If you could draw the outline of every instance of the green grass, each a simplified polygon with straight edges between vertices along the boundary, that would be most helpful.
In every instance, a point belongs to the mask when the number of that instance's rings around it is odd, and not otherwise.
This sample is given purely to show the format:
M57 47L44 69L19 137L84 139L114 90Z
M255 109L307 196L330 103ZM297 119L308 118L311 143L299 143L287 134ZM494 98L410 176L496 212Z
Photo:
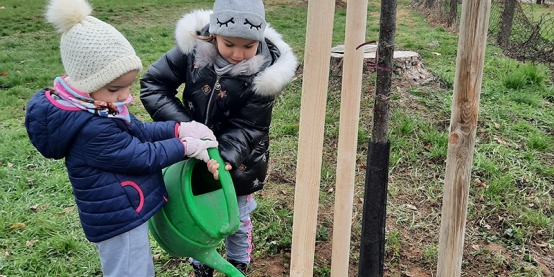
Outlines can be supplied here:
M554 169L554 89L549 66L514 61L499 55L502 51L492 45L487 45L476 142L472 170L466 238L466 248L462 270L466 276L538 276L540 256L532 256L539 251L551 256L554 245L553 199ZM0 218L0 276L100 276L100 267L95 248L83 236L63 161L46 160L30 145L23 125L26 103L36 90L51 85L54 77L63 74L58 47L60 37L43 19L45 1L31 0L27 1L7 0L0 5L6 8L0 11L0 72L5 73L0 79ZM398 6L396 49L419 51L426 68L434 73L440 86L402 86L392 89L390 132L391 147L389 175L386 274L398 277L415 265L431 275L436 271L438 236L452 95L455 77L458 36L443 28L429 26L424 17L409 8L409 1L402 0ZM271 132L271 172L268 187L256 196L259 206L252 216L254 221L254 262L279 258L278 264L289 263L292 237L294 185L302 83L302 75L298 75L276 101ZM196 8L211 8L212 1L145 0L127 1L93 0L94 15L113 24L131 41L146 68L174 45L173 31L175 22L186 12ZM316 238L321 249L330 249L332 237L332 214L336 176L336 146L339 132L340 82L330 82L327 103L319 214ZM373 117L373 90L375 74L365 77L361 101L352 238L351 268L357 268L361 213L367 148ZM281 32L302 62L304 50L307 5L266 4L266 16L271 25ZM171 258L152 240L157 276L177 276L187 274L191 269L184 259ZM369 2L366 40L378 39L379 5ZM346 19L346 9L336 8L332 45L342 44ZM315 253L315 276L330 276L330 256L322 251ZM130 109L142 120L150 119L137 100ZM505 249L500 253L486 249L492 244ZM267 276L259 264L254 276ZM406 203L418 207L417 211L406 208ZM132 92L138 97L138 80ZM438 41L440 46L429 46L431 41ZM471 245L481 246L476 251Z

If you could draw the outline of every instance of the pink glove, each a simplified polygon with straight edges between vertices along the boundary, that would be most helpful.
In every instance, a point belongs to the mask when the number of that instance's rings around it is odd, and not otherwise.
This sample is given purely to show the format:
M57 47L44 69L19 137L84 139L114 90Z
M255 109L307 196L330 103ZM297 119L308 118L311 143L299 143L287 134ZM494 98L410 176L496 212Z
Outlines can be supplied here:
M185 143L186 154L185 152L186 156L198 159L203 161L207 163L210 159L208 155L207 148L214 148L218 146L218 141L203 140L195 138L190 137L186 137L181 140Z
M182 122L180 123L179 134L179 138L182 139L186 137L188 137L200 139L206 139L210 140L215 141L216 139L212 131L206 126L205 125L195 121L190 121L192 122Z

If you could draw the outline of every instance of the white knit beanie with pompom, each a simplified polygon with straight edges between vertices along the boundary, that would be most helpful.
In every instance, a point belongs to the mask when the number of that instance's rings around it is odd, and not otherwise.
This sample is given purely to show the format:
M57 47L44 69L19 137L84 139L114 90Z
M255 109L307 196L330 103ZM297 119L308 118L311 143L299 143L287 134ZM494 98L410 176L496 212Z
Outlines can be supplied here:
M62 33L60 47L62 62L68 77L66 81L71 87L82 92L91 93L103 87L124 74L134 70L142 71L142 64L128 40L117 30L112 26L90 15L93 9L86 0L50 0L46 14L47 21L55 26L58 32Z

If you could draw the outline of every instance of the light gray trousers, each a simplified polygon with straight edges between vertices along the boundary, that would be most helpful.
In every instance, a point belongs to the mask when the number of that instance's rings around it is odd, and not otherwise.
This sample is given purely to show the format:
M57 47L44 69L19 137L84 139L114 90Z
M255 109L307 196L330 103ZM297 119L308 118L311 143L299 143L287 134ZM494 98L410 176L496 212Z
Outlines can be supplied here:
M127 232L109 239L95 244L99 253L103 275L105 277L153 277L155 273L154 268L153 259L149 242L148 224L145 223Z

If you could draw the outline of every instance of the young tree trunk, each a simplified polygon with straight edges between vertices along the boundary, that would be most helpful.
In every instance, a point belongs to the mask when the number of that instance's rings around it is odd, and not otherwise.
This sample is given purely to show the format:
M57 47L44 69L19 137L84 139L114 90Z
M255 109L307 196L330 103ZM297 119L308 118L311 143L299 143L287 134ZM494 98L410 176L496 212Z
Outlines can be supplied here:
M418 8L425 2L422 0L412 0L410 5L413 7Z
M434 6L435 2L435 0L425 0L425 7L430 9L431 8Z
M389 108L390 104L394 49L395 41L397 0L381 0L381 9L380 26L376 64L376 78L372 133L368 146L368 150L362 221L362 233L358 271L358 277L384 277L385 247L386 211L390 149L390 142L388 136L390 112Z
M451 27L455 26L457 22L458 1L459 0L450 0L450 8L448 18L448 25Z
M502 16L499 34L498 33L497 42L501 48L506 48L509 44L509 40L511 33L515 9L518 0L505 0L504 6L504 10Z

